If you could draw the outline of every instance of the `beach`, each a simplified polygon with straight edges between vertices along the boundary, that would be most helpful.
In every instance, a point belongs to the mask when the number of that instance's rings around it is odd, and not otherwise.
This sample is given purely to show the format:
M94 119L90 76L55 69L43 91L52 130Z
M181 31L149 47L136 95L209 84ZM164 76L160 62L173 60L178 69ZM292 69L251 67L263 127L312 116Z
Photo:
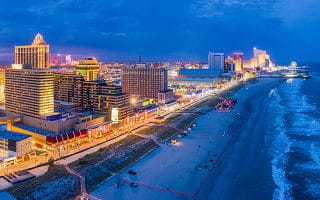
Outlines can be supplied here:
M143 199L147 200L166 199L234 199L238 193L238 184L246 183L250 187L253 194L258 193L263 197L272 197L273 189L273 182L270 176L271 172L270 165L265 165L266 177L251 178L251 180L246 180L246 173L254 173L255 167L251 161L256 162L270 162L267 158L259 156L264 147L263 116L268 107L268 103L272 89L278 85L281 80L268 79L246 84L238 91L233 95L238 100L237 104L233 110L229 112L218 112L214 110L202 115L195 121L196 127L194 127L188 136L179 138L176 144L161 144L160 147L112 178L99 185L91 194L96 197L102 199ZM270 185L263 191L259 186L256 191L254 185L259 184L259 181L264 184L266 180L270 180ZM128 174L128 170L133 170L138 173L134 175ZM129 183L136 183L137 187L131 187ZM121 187L115 187L115 183L121 183Z
M258 84L251 86L236 94L236 98L243 100L237 110L241 115L240 119L231 123L228 130L233 133L232 142L225 155L217 167L212 177L212 185L207 187L197 199L253 199L272 199L273 193L275 186L272 177L272 170L270 164L270 159L265 144L265 132L267 128L267 122L269 119L265 117L269 111L269 106L273 91L283 80L271 79L267 80L261 80Z

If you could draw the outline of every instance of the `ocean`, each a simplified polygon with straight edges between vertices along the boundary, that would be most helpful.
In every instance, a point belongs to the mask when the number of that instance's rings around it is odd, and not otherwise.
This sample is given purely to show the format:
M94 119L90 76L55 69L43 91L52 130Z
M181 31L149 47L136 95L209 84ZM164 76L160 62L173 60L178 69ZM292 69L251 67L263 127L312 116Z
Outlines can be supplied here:
M184 199L213 200L320 200L320 194L320 69L313 68L311 73L312 79L261 79L255 82L247 83L233 96L238 100L234 109L230 112L219 112L213 111L199 117L196 121L197 125L187 138L182 139L179 148L163 145L156 151L130 167L138 172L138 176L133 178L124 171L118 175L153 187L140 186L136 188L125 186L119 189L113 187L114 182L110 180L99 185L91 194L102 199L109 199L178 200ZM205 176L205 181L198 193L194 193L199 185L199 180L202 176L196 177L199 173L197 166L207 160L208 153L205 149L205 144L210 145L224 146L225 141L217 138L211 140L218 143L213 143L193 138L202 133L209 134L227 134L230 139L223 148L222 153L215 149L208 148L217 153L221 153L218 161L214 166L213 170ZM157 187L169 188L175 191L196 195L189 198Z
M311 72L312 78L307 80L299 79L289 79L272 89L272 96L269 107L268 126L266 133L265 140L266 146L271 163L272 171L272 176L275 186L272 198L275 200L286 199L320 199L320 86L320 70L314 67Z
M207 197L201 197L197 199L222 200L320 200L320 68L312 67L310 74L313 78L307 79L260 79L257 83L249 84L235 94L235 99L241 96L243 100L237 104L239 114L241 115L241 120L236 120L230 125L228 130L234 137L234 142L228 153L217 168L216 176L212 178L213 184Z

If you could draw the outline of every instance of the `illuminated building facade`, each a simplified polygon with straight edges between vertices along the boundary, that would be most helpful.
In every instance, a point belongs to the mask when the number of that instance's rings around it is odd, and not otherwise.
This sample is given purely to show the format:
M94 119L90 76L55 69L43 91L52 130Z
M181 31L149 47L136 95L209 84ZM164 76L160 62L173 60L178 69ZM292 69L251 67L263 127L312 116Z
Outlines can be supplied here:
M257 63L257 67L269 67L269 65L271 61L270 62L270 57L265 50L260 50L256 48L253 49L254 56L254 60L255 58Z
M28 135L23 134L16 132L9 131L5 130L0 132L0 156L3 157L21 157L31 152L32 152L32 138Z
M208 57L208 65L209 69L221 71L219 72L223 73L224 69L224 63L225 57L224 53L221 53L209 52Z
M232 57L228 56L225 60L224 65L224 72L227 73L233 73L235 72L235 68L234 59Z
M34 117L40 117L47 116L54 113L54 76L52 71L47 69L7 69L5 73L6 78L5 81L5 104L7 112L12 113L21 114Z
M128 95L122 92L122 88L117 86L108 85L106 82L102 81L89 82L85 81L83 84L82 97L82 104L84 108L92 109L95 111L107 113L108 118L111 119L113 115L114 120L122 120L129 116L133 115L133 110L130 104L130 100ZM114 116L116 112L117 116Z
M0 105L2 105L4 103L5 99L5 71L6 70L2 69L0 71Z
M99 112L106 113L109 119L111 119L112 109L117 110L118 114L118 120L121 120L128 116L132 115L133 111L129 101L129 95L122 92L122 88L108 84L104 81L85 81L83 77L74 73L55 73L55 100L61 101L72 102L77 103L80 107L91 110Z
M150 98L157 99L160 91L168 91L168 85L167 70L162 68L141 67L143 68L127 68L123 69L122 74L121 84L124 92L142 98Z
M49 62L50 64L49 57L49 45L47 45L42 36L39 32L34 39L33 43L31 45L19 46L15 46L15 64L29 64L34 68L48 68L50 67Z
M161 105L163 105L174 102L175 100L175 96L173 90L169 90L165 91L160 91L158 94L158 103Z
M71 65L73 64L72 56L68 54L67 55L65 54L51 54L50 57L50 64L53 66L58 66L56 65L60 66Z
M85 80L86 81L93 81L97 80L98 75L99 71L100 65L97 61L96 58L85 58L84 60L80 60L77 66L76 65L76 70L78 74L82 76Z
M236 52L238 53L234 53L234 58L235 72L242 72L243 70L243 53L242 53Z
M68 102L73 102L77 101L75 99L77 88L79 88L76 83L78 82L80 83L83 78L75 73L73 72L62 72L64 73L55 72L54 75L54 91L55 91L54 95L54 99L56 100ZM80 88L81 90L81 85Z
M100 68L100 72L101 78L102 76L104 80L111 81L115 83L120 83L121 81L121 77L122 67L123 69L122 65L115 63L110 63L106 64L102 64Z

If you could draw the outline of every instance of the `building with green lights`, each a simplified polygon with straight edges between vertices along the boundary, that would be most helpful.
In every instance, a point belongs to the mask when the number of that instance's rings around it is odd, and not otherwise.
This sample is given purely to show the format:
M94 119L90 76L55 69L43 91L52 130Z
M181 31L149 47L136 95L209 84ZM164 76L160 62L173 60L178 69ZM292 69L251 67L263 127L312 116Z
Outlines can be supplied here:
M80 75L86 80L84 81L96 81L98 76L100 65L97 61L96 58L85 58L84 60L80 60L78 65L76 67L76 72Z

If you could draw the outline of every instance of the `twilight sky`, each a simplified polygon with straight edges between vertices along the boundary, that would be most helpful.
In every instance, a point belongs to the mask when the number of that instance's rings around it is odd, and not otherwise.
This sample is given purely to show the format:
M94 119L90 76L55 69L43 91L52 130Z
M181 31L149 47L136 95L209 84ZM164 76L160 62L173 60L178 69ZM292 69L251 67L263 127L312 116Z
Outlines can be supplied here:
M80 56L96 56L100 61L123 60L137 60L140 54L143 60L193 60L206 61L208 51L212 50L228 54L234 51L243 51L247 57L252 56L252 47L267 49L274 61L285 62L292 60L305 61L320 61L320 0L160 0L30 0L0 0L0 61L13 61L13 45L29 44L37 32L42 33L45 39L51 46L51 53L68 53Z

